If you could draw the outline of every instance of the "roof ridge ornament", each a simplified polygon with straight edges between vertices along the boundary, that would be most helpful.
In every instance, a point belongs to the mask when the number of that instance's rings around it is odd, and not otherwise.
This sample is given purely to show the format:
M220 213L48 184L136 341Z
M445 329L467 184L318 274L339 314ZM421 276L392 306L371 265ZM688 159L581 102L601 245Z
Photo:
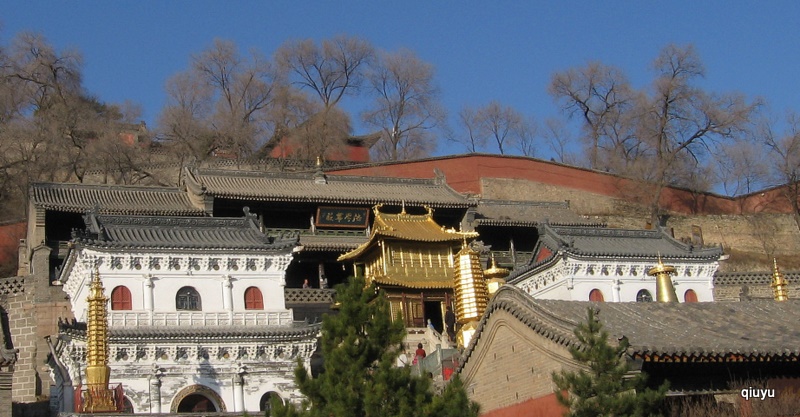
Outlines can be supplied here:
M316 184L327 184L327 178L322 168L323 166L323 160L321 155L316 156L316 170L313 177Z

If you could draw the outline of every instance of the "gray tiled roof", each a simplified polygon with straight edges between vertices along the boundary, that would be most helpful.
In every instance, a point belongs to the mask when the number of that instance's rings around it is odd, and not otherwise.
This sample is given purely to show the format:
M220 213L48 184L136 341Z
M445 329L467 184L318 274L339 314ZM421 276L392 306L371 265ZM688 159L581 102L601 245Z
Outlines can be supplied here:
M75 237L75 243L88 246L110 248L182 249L225 250L263 250L272 251L292 249L297 243L297 234L291 234L275 237L268 236L259 231L252 214L236 218L134 216L99 216L92 213L86 216L87 232Z
M542 243L554 252L559 249L580 257L626 257L656 259L659 255L665 259L706 260L719 258L722 254L722 247L694 247L679 241L669 236L661 229L643 230L616 229L600 227L566 227L549 225L545 224L539 228L539 233Z
M603 227L569 226L557 226L544 223L538 227L539 241L534 251L534 256L528 265L515 269L508 278L508 282L516 282L523 279L555 262L557 253L561 251L575 258L584 259L602 259L658 261L659 257L666 260L678 260L686 262L706 262L718 260L723 253L722 247L694 247L679 241L666 234L663 229L645 230L616 229ZM536 260L536 253L543 247L547 248L553 253L544 259Z
M573 333L574 328L587 317L587 308L595 308L598 312L597 316L613 342L625 336L630 343L629 354L634 357L657 356L684 356L692 360L718 359L749 360L768 356L774 360L796 360L800 354L800 328L793 323L800 313L800 301L777 302L773 301L691 303L601 303L534 299L515 286L505 285L494 296L465 355L468 359L481 337L489 318L497 311L507 311L541 336L568 346L576 346L578 342Z
M302 322L296 322L289 326L187 326L183 327L145 326L118 328L109 328L109 338L111 343L126 343L142 341L168 341L172 343L189 343L210 340L239 341L259 341L263 340L272 342L291 341L305 339L316 336L321 328L321 324L309 324ZM86 323L59 323L59 332L81 339L86 339Z
M63 183L34 183L29 190L30 198L35 206L50 210L80 213L85 213L95 208L104 214L204 216L205 212L191 203L187 193L177 188L169 187L126 186L116 185L98 185Z
M315 177L323 174L301 173L234 171L227 170L194 169L187 170L186 183L190 192L224 198L266 201L301 202L339 204L365 204L372 205L380 203L392 204L425 205L440 208L465 208L474 204L441 181L421 179L408 179L329 175L323 181L321 177Z
M493 226L530 226L534 227L543 222L565 225L590 224L597 225L596 223L589 222L570 210L568 202L541 202L498 200L480 200L476 212L475 224Z

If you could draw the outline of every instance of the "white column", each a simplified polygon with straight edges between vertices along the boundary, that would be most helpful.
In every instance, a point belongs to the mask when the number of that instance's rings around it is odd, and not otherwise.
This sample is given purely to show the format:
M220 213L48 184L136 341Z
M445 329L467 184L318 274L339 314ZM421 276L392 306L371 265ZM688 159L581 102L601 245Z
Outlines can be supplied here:
M153 276L149 274L144 276L145 281L144 282L145 289L144 294L144 310L151 312L154 310L154 287Z
M620 302L620 281L617 277L612 280L612 301L615 302Z
M223 278L223 308L227 311L232 312L233 310L232 282L230 275L225 275Z
M163 375L163 370L160 369L157 364L153 364L153 373L150 377L149 386L150 384L150 413L156 414L157 413L161 413L161 394L160 390L161 386L161 378Z
M246 372L244 367L240 364L234 377L234 411L238 412L245 411L244 402L244 395L243 391L244 381L244 376Z

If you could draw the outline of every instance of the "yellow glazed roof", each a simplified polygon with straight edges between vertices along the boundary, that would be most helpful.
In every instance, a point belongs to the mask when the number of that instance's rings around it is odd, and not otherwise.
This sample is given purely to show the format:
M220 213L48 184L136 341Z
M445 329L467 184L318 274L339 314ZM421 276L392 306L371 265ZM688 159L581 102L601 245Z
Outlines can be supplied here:
M380 212L380 204L373 208L375 216L369 241L361 245L357 248L339 257L339 261L358 259L371 247L383 238L390 238L401 240L419 242L456 242L477 237L479 233L473 232L459 232L452 229L447 229L435 222L432 217L432 210L427 206L428 213L421 215L415 215L404 212L396 214L389 214Z

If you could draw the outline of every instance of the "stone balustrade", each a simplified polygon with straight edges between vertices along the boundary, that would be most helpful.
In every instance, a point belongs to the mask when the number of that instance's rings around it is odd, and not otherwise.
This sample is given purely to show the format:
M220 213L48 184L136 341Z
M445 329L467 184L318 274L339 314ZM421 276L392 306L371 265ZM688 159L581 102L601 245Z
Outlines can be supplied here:
M217 312L202 312L188 311L166 312L130 311L109 311L109 327L162 326L251 326L255 325L268 326L282 326L291 324L293 320L291 311L286 310L278 311Z

